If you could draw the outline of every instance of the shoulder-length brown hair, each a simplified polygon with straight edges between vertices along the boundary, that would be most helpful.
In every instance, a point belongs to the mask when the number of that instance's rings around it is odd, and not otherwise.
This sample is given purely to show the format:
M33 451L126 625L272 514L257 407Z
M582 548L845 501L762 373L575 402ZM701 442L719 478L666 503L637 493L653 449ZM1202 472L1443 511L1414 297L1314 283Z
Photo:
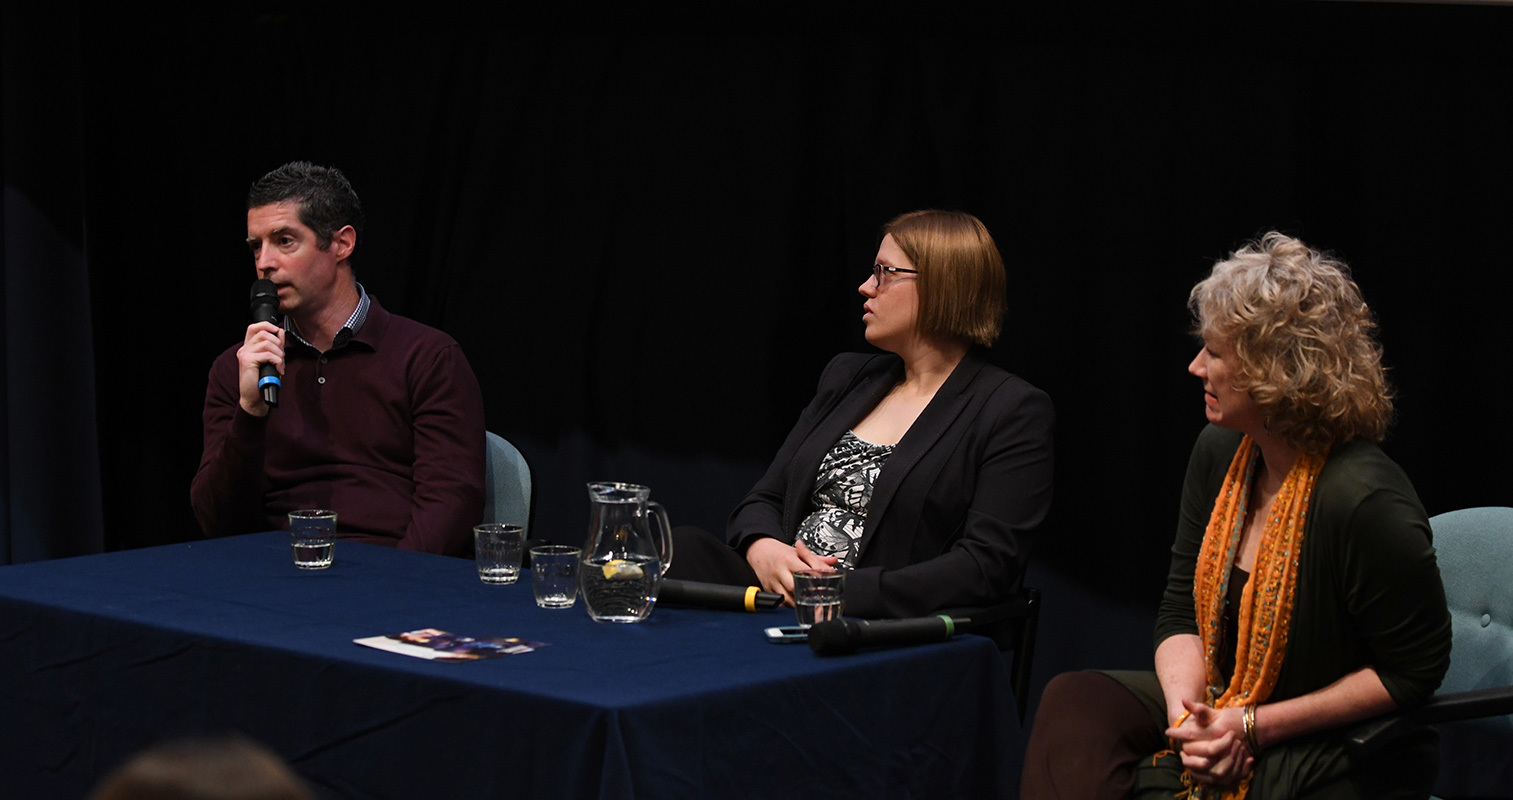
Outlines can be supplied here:
M1374 337L1376 323L1345 263L1282 233L1270 232L1215 265L1209 277L1193 287L1189 298L1198 336L1215 337L1233 347L1238 363L1232 386L1249 394L1265 416L1267 429L1292 445L1316 454L1336 443L1358 438L1381 441L1393 415L1392 393L1383 368L1381 347Z
M988 347L999 337L1003 317L1006 280L1001 256L989 232L979 219L962 211L920 210L901 215L884 226L883 235L892 235L894 241L917 270L917 286L919 298L918 333L926 337L965 340Z

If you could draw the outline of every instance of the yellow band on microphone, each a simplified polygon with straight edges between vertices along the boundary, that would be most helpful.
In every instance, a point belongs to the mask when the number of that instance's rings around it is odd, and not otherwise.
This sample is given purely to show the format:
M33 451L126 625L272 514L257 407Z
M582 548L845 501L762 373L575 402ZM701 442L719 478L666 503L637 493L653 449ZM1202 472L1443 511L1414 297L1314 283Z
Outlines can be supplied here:
M753 612L757 610L756 602L756 598L759 591L759 587L753 586L748 586L745 595L745 609L749 612Z

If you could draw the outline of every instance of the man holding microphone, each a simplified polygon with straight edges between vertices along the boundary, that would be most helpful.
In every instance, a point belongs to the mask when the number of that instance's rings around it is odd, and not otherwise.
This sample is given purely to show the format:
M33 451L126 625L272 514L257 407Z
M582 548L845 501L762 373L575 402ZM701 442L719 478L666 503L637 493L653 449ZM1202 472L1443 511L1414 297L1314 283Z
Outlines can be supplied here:
M340 170L294 161L254 182L248 194L247 240L260 281L255 303L267 304L274 293L283 324L259 320L248 326L243 342L226 350L211 366L204 410L204 452L190 492L193 509L206 535L220 536L283 528L287 512L301 508L331 508L339 513L339 537L428 552L466 556L471 547L471 528L481 520L484 494L485 442L481 394L477 380L458 344L443 332L386 311L356 282L351 262L364 221L359 199ZM276 383L276 400L262 389Z

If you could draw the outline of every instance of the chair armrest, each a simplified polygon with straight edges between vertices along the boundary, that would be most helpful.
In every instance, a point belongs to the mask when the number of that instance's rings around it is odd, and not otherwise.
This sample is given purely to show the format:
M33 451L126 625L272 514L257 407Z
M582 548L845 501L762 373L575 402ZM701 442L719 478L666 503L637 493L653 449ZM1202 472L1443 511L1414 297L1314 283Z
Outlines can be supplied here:
M967 617L971 620L970 630L985 628L1007 620L1024 618L1031 613L1031 603L1027 596L1021 595L1004 602L988 606L965 607L941 610L928 616L945 615L955 618Z
M943 610L937 613L959 618L964 617L972 620L968 632L982 635L994 641L1002 652L1014 652L1010 670L1012 687L1021 723L1025 717L1028 700L1031 670L1038 629L1041 593L1038 589L1025 587L1020 594L1006 601L989 606Z
M1405 731L1424 725L1495 716L1513 713L1513 686L1505 686L1435 696L1422 706L1408 711L1389 714L1361 723L1346 736L1346 746L1355 757L1369 756L1398 737Z

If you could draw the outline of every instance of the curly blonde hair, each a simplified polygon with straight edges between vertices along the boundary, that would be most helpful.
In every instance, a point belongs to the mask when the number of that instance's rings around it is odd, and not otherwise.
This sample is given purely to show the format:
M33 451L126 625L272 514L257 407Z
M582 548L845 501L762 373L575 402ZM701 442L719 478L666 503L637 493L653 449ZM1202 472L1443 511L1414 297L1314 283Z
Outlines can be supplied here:
M1337 443L1361 437L1380 442L1393 416L1392 391L1384 372L1381 347L1374 337L1375 321L1345 263L1274 230L1234 252L1190 291L1189 302L1198 336L1216 338L1232 346L1238 363L1232 386L1248 394L1265 416L1267 430L1292 445L1310 453L1320 453Z

